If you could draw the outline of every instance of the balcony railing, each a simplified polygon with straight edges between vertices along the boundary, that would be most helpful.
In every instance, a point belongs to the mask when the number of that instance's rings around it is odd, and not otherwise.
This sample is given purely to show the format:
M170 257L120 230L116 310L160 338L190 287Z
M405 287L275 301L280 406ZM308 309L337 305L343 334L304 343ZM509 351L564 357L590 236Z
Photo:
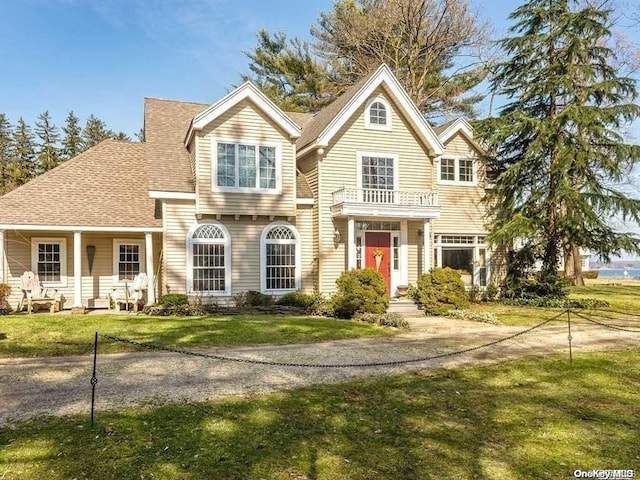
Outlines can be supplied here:
M392 190L343 188L333 192L333 206L347 203L371 205L380 205L418 207L439 207L437 192L423 191L404 191Z

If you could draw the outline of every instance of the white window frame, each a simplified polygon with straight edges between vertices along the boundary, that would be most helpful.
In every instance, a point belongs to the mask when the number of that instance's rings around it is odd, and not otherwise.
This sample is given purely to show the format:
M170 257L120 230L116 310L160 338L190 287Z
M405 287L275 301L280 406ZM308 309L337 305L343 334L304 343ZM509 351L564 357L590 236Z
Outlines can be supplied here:
M261 292L267 294L280 295L301 289L301 276L302 272L301 253L301 238L298 231L295 226L288 222L282 221L275 221L270 223L263 229L260 240L260 278ZM267 279L266 274L267 261L266 254L267 249L266 237L270 230L278 226L284 226L288 228L293 232L295 239L295 244L296 248L295 255L295 288L287 289L267 289L266 284Z
M365 109L365 129L379 130L390 131L392 128L392 121L391 108L389 103L384 97L380 96L376 96L369 99L366 104ZM377 124L375 123L371 123L371 109L372 105L377 102L382 104L385 108L386 112L386 117L387 123L384 125Z
M139 248L139 262L140 264L139 273L146 273L146 262L145 241L142 239L135 239L117 238L113 240L113 250L112 261L113 265L112 276L112 282L113 286L125 286L125 284L129 284L133 281L120 281L119 276L119 247L122 245L137 245Z
M491 252L489 245L486 241L486 234L449 233L438 233L434 235L435 263L435 267L442 267L442 256L443 248L460 249L469 249L473 251L472 260L473 271L471 272L472 280L472 285L479 285L479 250L485 249L486 273L486 282L488 286L491 282ZM473 243L442 243L442 236L473 237ZM486 288L486 286L480 286L480 288Z
M264 142L258 142L250 140L223 138L212 138L211 162L212 176L211 180L212 184L212 192L247 193L274 194L282 194L282 147L280 143ZM255 147L256 157L256 187L239 187L217 186L218 160L218 143L251 146ZM259 188L259 147L268 147L275 148L276 162L276 188ZM238 149L236 146L235 171L235 180L237 186L239 181L239 172Z
M232 289L231 284L232 274L232 267L231 237L228 230L225 225L219 222L211 220L212 221L203 221L194 223L190 228L187 234L186 244L187 262L187 292L192 295L211 296L227 296L231 295ZM193 236L197 229L205 224L211 224L221 229L225 237L223 242L215 240L210 243L220 243L224 244L225 278L225 290L221 291L194 291L193 284L193 243L205 243L203 242L193 242Z
M478 182L478 159L471 156L466 156L442 155L437 162L437 179L436 183L440 185L474 186L477 186ZM460 181L460 160L472 160L472 181ZM442 159L454 160L454 180L444 180L441 178L442 174Z
M66 287L68 282L67 271L67 259L66 238L54 237L31 237L31 260L32 270L37 276L38 270L38 248L39 244L56 244L60 245L60 281L55 282L49 281L41 281L44 288L55 287Z
M392 159L393 163L393 179L394 183L393 187L393 191L399 191L399 156L397 153L373 152L369 152L357 151L357 189L363 189L362 177L363 171L363 157L371 157Z

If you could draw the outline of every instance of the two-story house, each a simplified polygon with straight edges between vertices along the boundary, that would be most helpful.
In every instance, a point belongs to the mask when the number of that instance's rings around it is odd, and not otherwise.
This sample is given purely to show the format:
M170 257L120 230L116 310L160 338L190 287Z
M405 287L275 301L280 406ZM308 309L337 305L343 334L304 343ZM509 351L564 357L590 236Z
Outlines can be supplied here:
M450 266L462 271L467 284L486 285L489 278L489 250L485 240L485 214L481 201L485 188L482 154L468 122L462 119L434 128L426 121L387 66L381 66L316 115L283 112L251 83L245 83L212 105L150 98L145 99L144 143L127 143L108 140L0 198L0 282L13 286L12 305L21 297L20 276L27 270L35 271L46 286L59 289L67 299L65 307L93 306L114 287L131 281L138 272L146 272L150 280L147 301L152 302L163 292L186 293L225 302L240 291L253 290L276 295L296 290L332 292L339 274L347 269L373 267L383 274L391 296L434 266Z

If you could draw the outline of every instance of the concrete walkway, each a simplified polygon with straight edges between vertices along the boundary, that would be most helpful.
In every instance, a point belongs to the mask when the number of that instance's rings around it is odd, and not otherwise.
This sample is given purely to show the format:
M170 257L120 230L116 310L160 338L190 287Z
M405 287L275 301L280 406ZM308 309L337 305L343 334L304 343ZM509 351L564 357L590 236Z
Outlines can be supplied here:
M97 409L102 410L153 403L200 401L228 396L280 390L307 385L342 382L365 377L497 363L525 356L558 353L568 354L567 323L554 322L523 335L496 345L457 355L394 366L377 367L323 368L282 367L214 360L156 351L102 355L98 357ZM422 317L410 320L412 330L389 338L366 338L297 345L271 345L208 349L198 351L229 357L280 362L333 364L382 362L421 358L468 348L504 338L527 328L496 326L458 320ZM92 358L88 356L0 359L0 426L44 414L60 415L78 413L89 414L90 407ZM622 332L587 323L572 323L573 355L596 350L636 348L640 345L640 333ZM628 323L628 328L640 331L640 322Z

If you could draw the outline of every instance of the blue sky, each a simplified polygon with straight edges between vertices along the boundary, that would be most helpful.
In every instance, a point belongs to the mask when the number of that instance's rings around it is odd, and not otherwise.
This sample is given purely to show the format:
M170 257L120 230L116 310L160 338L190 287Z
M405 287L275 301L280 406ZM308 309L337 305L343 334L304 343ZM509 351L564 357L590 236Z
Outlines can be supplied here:
M247 59L242 53L255 45L255 34L261 27L271 31L282 30L291 35L309 37L309 26L316 20L320 11L331 10L332 0L283 0L275 1L243 0L234 2L216 0L0 0L0 43L3 47L0 56L0 112L7 114L13 124L22 116L32 125L40 112L48 110L59 127L70 109L84 122L91 112L103 119L111 129L132 134L142 128L143 98L148 96L213 103L239 82L241 74L247 71ZM478 0L477 6L483 17L491 21L497 32L504 32L506 16L521 2L509 1Z

